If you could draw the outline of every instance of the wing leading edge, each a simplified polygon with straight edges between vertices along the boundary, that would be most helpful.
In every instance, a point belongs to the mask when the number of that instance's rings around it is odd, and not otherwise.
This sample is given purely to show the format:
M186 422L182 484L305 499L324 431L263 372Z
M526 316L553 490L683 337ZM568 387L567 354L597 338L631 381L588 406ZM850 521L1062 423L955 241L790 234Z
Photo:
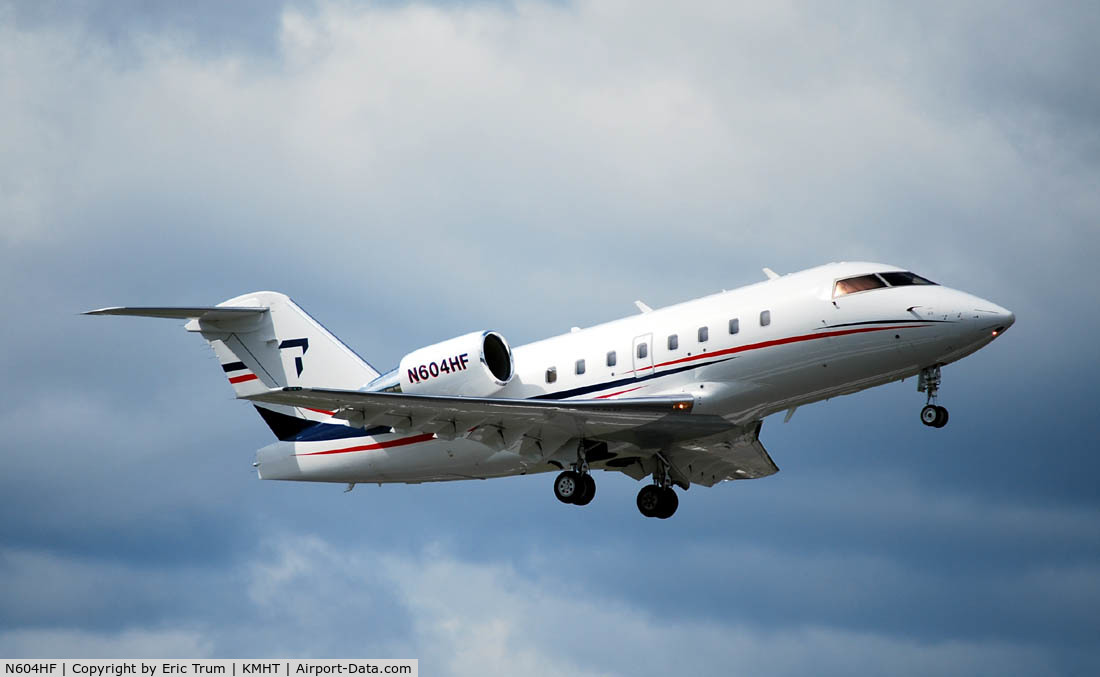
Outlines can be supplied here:
M514 429L549 425L571 436L599 438L662 421L677 438L685 439L730 428L730 424L717 417L689 416L694 401L690 396L639 398L624 400L531 400L442 396L300 387L288 387L242 397L253 401L333 410L335 416L358 426L388 425L402 431L443 432L449 427L454 434L462 434L475 427L489 425Z

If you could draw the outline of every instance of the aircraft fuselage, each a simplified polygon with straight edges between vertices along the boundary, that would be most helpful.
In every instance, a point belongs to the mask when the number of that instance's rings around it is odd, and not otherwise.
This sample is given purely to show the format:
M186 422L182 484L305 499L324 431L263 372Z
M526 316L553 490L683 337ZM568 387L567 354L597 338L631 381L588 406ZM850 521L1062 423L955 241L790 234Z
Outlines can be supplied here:
M955 361L987 345L1015 321L1013 314L998 305L958 290L934 284L902 284L838 294L838 281L871 275L904 272L892 266L866 263L831 264L575 331L513 348L515 375L495 397L518 399L604 399L683 395L694 398L693 414L712 415L746 426L774 413L909 377ZM449 440L423 433L396 432L317 441L278 442L257 452L258 471L262 478L339 482L422 482L543 472L562 468L572 450L535 464L515 451L461 437ZM393 371L377 379L371 388L380 389L395 381Z

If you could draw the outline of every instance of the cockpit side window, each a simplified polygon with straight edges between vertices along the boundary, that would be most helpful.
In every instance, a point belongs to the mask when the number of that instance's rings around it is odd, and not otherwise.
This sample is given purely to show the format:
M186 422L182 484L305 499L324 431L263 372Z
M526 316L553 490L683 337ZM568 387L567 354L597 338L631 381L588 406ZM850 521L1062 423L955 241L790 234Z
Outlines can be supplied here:
M834 298L858 292L866 291L878 288L887 287L886 283L875 274L868 274L839 280L835 283L833 296Z
M893 271L891 272L884 272L878 274L891 286L928 285L935 285L937 284L912 272L907 272Z

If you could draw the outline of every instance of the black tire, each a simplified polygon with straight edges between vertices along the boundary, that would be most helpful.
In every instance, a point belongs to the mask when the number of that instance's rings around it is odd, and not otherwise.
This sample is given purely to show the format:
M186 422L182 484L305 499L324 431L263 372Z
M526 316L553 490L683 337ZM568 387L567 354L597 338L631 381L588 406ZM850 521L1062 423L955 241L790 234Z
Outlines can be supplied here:
M582 489L582 480L580 474L572 470L568 470L559 474L555 480L554 485L554 492L559 501L569 504L572 504Z
M949 419L949 415L947 409L941 406L937 406L938 414L937 418L933 426L937 428L943 428L947 423Z
M661 490L661 499L659 511L655 516L661 519L667 519L675 513L678 507L678 496L673 488L668 487Z
M585 474L581 476L583 492L577 494L573 502L576 505L581 506L589 504L594 497L596 490L596 484L591 474Z
M662 502L661 497L662 489L655 485L647 485L640 490L637 496L636 504L642 515L646 517L657 517L659 508Z
M921 421L925 426L938 427L936 424L941 417L940 410L941 408L937 406L929 404L922 408L920 415Z

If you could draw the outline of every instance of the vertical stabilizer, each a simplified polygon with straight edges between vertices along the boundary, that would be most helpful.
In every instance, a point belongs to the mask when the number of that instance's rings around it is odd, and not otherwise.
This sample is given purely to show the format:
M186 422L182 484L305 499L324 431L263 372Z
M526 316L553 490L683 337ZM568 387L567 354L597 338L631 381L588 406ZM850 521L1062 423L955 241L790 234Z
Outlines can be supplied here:
M199 333L211 344L225 372L239 395L253 394L262 390L286 386L305 386L358 389L378 376L378 372L286 296L275 292L254 292L224 302L217 307L239 307L264 308L266 312L241 318L201 317L192 319L186 326L187 330Z
M212 307L114 307L91 311L87 314L155 317L173 319L187 319L186 330L200 334L209 342L225 375L238 397L256 394L273 388L299 386L358 389L378 376L378 372L285 295L277 292L262 291L245 294ZM289 439L318 422L344 426L345 422L332 419L329 411L265 404L257 407L265 421L280 439Z

